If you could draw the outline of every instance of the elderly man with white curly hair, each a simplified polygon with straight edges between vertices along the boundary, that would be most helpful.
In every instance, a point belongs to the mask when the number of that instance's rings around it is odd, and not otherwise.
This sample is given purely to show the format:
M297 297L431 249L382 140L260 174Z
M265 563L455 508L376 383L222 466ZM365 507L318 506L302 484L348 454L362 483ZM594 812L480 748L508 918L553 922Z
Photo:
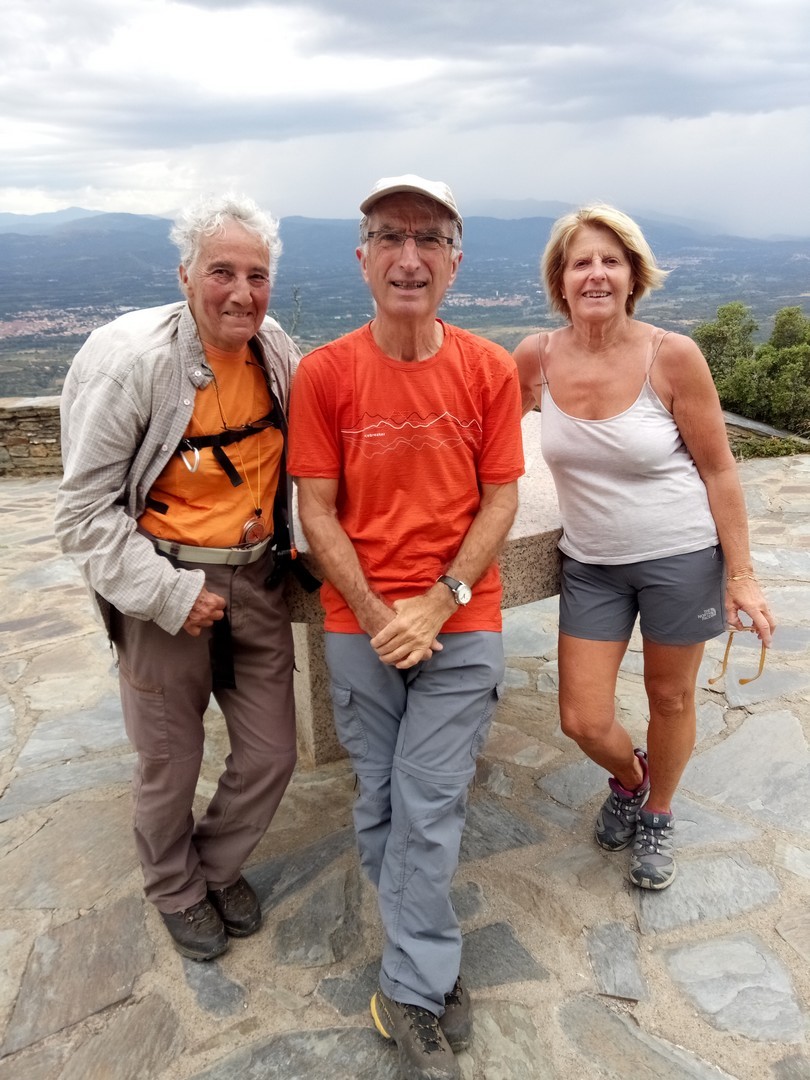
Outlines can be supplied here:
M262 923L259 901L241 870L269 825L292 774L296 758L291 629L277 570L291 546L287 529L288 484L285 465L287 395L299 353L294 343L266 313L279 251L278 224L248 199L228 196L200 201L179 216L171 235L180 252L179 278L185 301L129 313L94 331L76 356L61 395L64 477L57 498L56 533L63 550L76 561L96 602L117 655L125 727L138 756L133 781L134 833L148 900L157 907L180 954L195 960L210 960L228 949L228 937L252 935ZM196 821L192 809L203 756L204 715L212 692L224 713L230 746L215 793Z

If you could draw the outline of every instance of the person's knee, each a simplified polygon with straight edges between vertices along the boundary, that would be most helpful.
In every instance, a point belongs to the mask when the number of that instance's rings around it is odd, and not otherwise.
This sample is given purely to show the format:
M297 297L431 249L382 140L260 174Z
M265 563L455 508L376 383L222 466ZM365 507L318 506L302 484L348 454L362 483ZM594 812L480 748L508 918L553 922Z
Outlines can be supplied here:
M168 798L174 791L180 797L187 789L194 791L201 770L203 758L203 749L201 745L191 753L183 755L153 755L139 752L137 774L139 786L144 791L165 792Z
M431 777L399 767L395 768L392 779L392 806L395 818L405 827L429 830L433 822L459 814L463 816L466 805L466 795L474 774L474 765L470 770L460 773L445 773L437 772Z
M653 683L647 685L647 693L651 716L658 716L663 719L675 722L690 712L694 705L694 688L664 684Z
M376 807L386 808L390 813L391 785L391 772L368 772L358 769L355 773L356 788L358 793L358 800L369 803Z
M615 714L613 709L586 709L573 702L565 703L560 702L560 709L561 731L580 746L598 743L606 736L614 722Z
M265 755L259 755L246 761L242 774L246 783L265 782L272 787L280 781L288 782L292 775L297 761L297 749L294 745L281 749L277 748Z

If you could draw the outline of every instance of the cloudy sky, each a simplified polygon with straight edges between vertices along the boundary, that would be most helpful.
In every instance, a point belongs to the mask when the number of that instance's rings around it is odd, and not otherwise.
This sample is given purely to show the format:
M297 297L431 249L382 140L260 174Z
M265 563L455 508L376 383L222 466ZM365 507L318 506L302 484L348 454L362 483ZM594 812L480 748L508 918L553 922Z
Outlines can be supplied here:
M325 0L184 0L4 0L0 32L0 211L32 213L76 205L101 210L166 214L199 193L233 189L252 195L276 215L351 217L376 177L413 171L449 181L464 212L478 212L487 200L609 201L636 214L648 210L707 222L742 235L810 235L810 23L807 0L613 0Z

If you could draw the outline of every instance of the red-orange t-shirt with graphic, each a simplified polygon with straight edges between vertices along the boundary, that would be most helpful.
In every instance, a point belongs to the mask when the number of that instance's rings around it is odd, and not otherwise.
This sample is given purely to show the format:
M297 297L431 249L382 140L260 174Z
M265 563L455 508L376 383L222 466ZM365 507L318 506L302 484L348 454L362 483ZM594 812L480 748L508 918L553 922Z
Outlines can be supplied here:
M514 482L523 472L520 395L516 368L509 354L499 346L459 328L443 324L444 341L436 355L422 362L394 361L377 347L368 325L306 355L298 367L291 394L289 470L293 476L338 479L336 506L339 523L352 541L369 586L389 603L425 592L449 566L480 506L480 484L497 485ZM442 631L501 630L500 602L502 591L497 567L494 563L474 585L472 602L456 610ZM339 592L327 581L321 589L327 631L361 633L359 623Z

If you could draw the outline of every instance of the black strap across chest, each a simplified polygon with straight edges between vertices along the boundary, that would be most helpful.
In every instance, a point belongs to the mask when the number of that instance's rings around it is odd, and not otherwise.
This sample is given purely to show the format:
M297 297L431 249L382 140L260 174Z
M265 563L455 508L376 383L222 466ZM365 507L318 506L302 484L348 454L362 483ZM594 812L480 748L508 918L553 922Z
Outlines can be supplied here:
M265 431L270 426L283 431L279 408L274 395L268 388L271 398L272 406L269 412L257 421L236 429L227 429L218 433L184 437L177 448L176 453L181 456L185 451L211 448L213 456L226 474L233 487L238 487L244 482L225 452L225 447L238 443L247 438Z

